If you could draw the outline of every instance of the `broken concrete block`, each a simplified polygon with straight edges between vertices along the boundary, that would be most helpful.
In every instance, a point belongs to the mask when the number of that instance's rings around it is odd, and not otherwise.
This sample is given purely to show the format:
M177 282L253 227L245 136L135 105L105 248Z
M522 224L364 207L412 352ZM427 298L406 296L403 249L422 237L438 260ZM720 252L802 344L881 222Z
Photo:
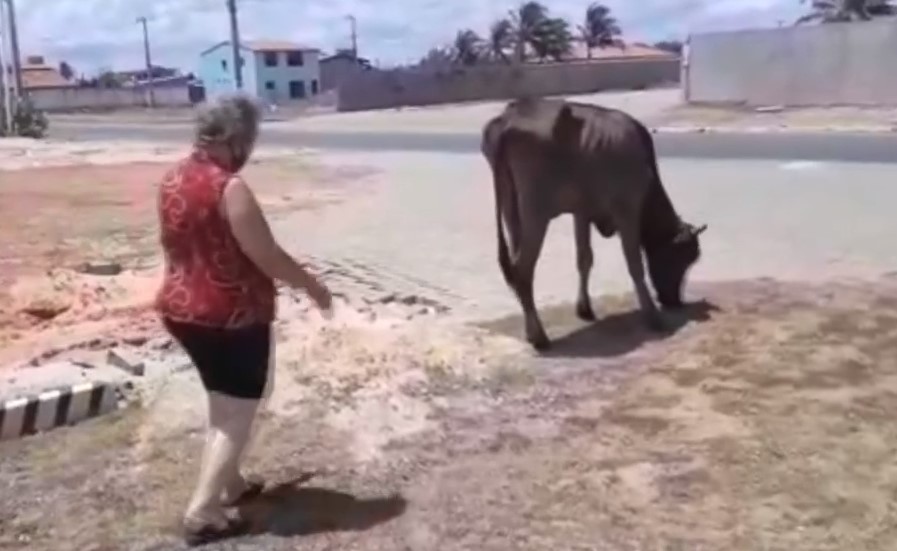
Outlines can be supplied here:
M132 351L125 349L120 348L110 350L107 354L107 362L112 365L121 369L135 376L143 376L145 373L145 362L139 355Z
M44 321L52 320L68 310L71 305L60 301L44 300L36 300L21 309L22 312L28 315Z
M120 263L109 261L102 261L100 262L86 262L77 267L77 271L88 275L109 276L119 275L123 270L122 266Z

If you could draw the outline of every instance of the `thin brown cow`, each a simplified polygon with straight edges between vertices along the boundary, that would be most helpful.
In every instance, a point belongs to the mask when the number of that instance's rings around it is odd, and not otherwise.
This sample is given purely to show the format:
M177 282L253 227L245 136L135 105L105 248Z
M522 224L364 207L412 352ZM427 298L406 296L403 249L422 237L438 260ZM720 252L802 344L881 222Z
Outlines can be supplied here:
M510 102L502 114L490 120L484 127L481 149L492 170L495 190L499 262L504 278L516 294L524 312L527 341L539 351L551 346L536 310L533 297L533 276L549 223L560 214L574 214L579 286L576 314L584 320L595 320L588 291L588 277L593 264L590 232L593 224L606 239L619 233L627 265L645 322L654 331L666 327L645 283L642 250L646 255L649 275L661 306L668 308L682 307L682 289L687 271L700 257L699 235L707 228L685 223L676 212L661 183L652 136L646 127L626 113L593 105L556 100L530 99Z

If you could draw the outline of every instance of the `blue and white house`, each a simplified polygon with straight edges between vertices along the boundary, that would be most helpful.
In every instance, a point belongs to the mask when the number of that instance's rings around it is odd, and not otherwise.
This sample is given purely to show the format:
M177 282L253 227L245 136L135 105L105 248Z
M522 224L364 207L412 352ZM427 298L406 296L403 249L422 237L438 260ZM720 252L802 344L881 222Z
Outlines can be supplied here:
M284 41L240 41L243 84L243 91L270 104L279 104L306 99L317 95L321 92L320 79L319 50ZM219 95L236 91L233 50L230 41L223 41L200 53L199 77L203 81L207 98L213 98Z

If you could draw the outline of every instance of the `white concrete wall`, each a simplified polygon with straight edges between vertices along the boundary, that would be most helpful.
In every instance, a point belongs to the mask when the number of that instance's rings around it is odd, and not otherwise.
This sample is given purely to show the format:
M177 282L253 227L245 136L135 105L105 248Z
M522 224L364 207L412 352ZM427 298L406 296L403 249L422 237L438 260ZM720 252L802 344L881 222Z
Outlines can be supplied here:
M897 22L892 17L880 20L812 26L699 34L691 36L687 86L689 102L759 105L814 106L839 105L897 105L897 69L893 57L897 49Z
M63 88L52 88L36 89L29 91L29 97L37 108L47 111L65 111L87 109L104 109L138 107L144 107L148 105L146 90L126 88L88 88L67 87ZM188 88L184 86L159 88L154 91L156 105L160 107L175 107L191 105Z

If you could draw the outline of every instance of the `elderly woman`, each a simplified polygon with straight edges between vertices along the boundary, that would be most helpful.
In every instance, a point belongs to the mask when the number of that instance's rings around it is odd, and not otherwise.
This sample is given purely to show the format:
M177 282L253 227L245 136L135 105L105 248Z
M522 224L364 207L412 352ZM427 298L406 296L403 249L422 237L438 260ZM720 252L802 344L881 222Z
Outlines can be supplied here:
M189 355L207 392L209 423L198 483L183 519L186 543L196 545L242 534L249 529L246 522L225 509L260 492L264 484L249 481L240 473L239 461L247 444L259 404L269 390L269 370L272 360L272 324L275 314L275 279L305 291L322 311L330 311L331 293L277 244L252 191L238 174L250 157L259 131L259 111L252 101L242 96L226 96L203 107L198 117L194 146L190 154L165 176L159 191L159 214L165 262L164 278L155 303L166 329Z

